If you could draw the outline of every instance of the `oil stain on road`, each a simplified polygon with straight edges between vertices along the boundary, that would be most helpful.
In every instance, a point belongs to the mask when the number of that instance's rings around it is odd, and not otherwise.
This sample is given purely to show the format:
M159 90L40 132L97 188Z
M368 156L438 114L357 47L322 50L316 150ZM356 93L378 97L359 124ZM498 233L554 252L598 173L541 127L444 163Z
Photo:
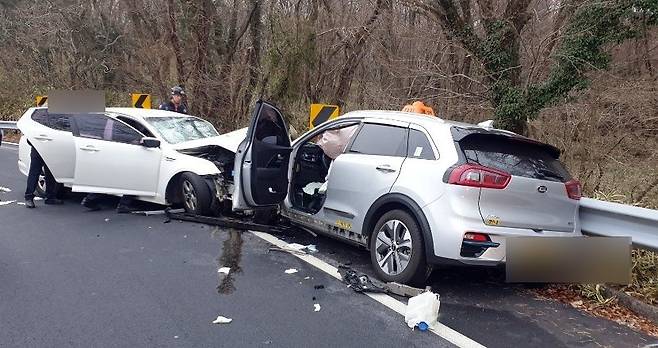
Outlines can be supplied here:
M242 237L242 231L234 229L222 230L216 227L210 232L213 238L219 234L226 234L226 239L224 240L221 254L217 259L218 269L222 267L229 267L230 269L229 274L218 273L218 278L217 293L225 295L230 294L236 290L236 288L234 284L235 276L243 271L240 266L243 242Z

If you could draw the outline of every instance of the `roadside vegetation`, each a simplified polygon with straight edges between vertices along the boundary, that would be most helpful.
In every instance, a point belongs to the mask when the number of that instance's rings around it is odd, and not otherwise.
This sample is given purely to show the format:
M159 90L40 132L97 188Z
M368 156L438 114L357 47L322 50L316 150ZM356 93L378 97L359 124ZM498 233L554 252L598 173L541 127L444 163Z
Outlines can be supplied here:
M291 124L301 133L307 127L310 102L337 104L345 111L369 108L397 110L410 101L424 100L443 118L471 122L495 119L498 125L558 146L563 152L563 160L583 185L587 196L657 209L658 205L658 0L467 0L463 1L423 0L186 0L72 0L0 0L0 87L0 119L15 119L34 102L34 96L48 94L49 89L104 89L107 93L107 105L128 106L130 92L152 93L157 101L164 101L171 85L185 85L192 113L211 120L222 132L246 125L251 106L258 98L270 100L283 108ZM658 304L658 257L652 252L634 251L633 283L623 289L649 303ZM582 287L582 293L592 295L591 287Z

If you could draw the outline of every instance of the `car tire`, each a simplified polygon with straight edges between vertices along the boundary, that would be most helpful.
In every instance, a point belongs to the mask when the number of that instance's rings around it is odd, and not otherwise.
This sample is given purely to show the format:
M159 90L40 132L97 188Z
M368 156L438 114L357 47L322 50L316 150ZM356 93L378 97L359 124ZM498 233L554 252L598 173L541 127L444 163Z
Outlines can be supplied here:
M38 180L36 189L34 193L36 197L46 198L46 183L44 170L42 169L41 173ZM56 198L61 199L65 199L69 192L70 194L70 189L66 187L61 183L57 183L57 193Z
M206 215L209 213L212 202L212 196L210 188L203 178L196 174L188 172L181 174L178 188L180 200L186 212L191 214L202 215Z
M393 210L383 214L375 225L370 238L369 245L372 264L376 274L381 280L388 282L395 282L417 286L423 286L428 274L428 267L425 259L424 244L420 228L415 218L405 210ZM392 235L392 229L397 229L395 241Z

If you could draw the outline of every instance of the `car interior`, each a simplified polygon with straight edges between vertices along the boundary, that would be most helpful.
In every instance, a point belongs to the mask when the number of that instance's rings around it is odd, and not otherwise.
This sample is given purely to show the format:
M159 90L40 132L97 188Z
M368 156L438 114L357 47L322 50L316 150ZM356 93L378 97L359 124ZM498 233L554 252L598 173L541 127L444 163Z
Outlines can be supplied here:
M304 142L300 147L295 158L291 183L292 192L291 197L292 204L296 209L313 214L317 213L323 206L326 196L326 189L328 176L332 161L344 151L350 140L358 127L358 123L340 124L336 127L327 129Z

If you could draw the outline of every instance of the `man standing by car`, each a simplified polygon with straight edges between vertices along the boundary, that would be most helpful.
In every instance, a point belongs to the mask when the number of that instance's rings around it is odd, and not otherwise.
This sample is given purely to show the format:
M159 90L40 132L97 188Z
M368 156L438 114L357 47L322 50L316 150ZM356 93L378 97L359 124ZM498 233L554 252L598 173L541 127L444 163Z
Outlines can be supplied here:
M169 102L161 104L159 107L160 110L164 110L176 112L184 114L188 114L187 107L184 102L185 93L182 87L178 86L174 86L171 90L171 97Z
M28 143L31 147L30 152L30 166L27 179L27 185L25 195L25 204L27 208L36 208L34 201L35 194L34 193L37 187L40 175L43 169L45 175L46 187L46 198L44 202L46 204L58 205L63 204L62 200L56 198L57 194L57 183L55 180L53 175L41 156L28 140Z

